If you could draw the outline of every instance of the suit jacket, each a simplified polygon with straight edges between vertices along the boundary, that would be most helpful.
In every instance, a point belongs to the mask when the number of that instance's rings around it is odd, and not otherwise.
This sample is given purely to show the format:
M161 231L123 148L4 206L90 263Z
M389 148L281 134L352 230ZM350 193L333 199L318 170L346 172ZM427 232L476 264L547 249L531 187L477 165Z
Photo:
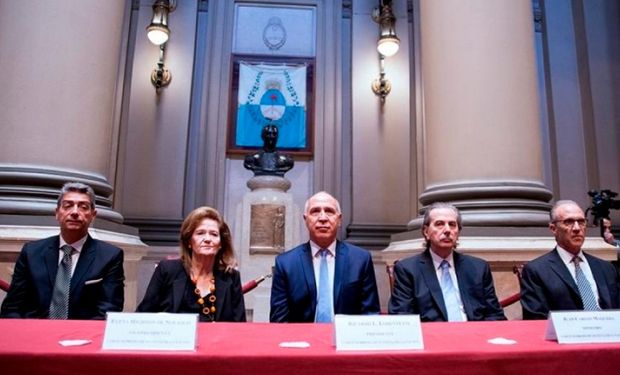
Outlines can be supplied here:
M317 295L310 242L298 246L276 257L272 284L270 318L270 322L314 322L317 302ZM334 283L333 289L334 309L335 314L376 314L380 312L380 307L373 264L370 253L363 249L344 242L337 241L336 248Z
M527 263L523 269L521 281L521 302L524 319L547 319L548 311L559 310L583 310L583 304L575 281L555 248L554 250ZM611 263L584 253L594 277L599 292L599 304L602 309L620 309L620 287L617 273Z
M419 314L421 321L448 321L448 317L441 288L429 249L422 253L399 261L394 267L395 281L388 308L389 314ZM497 320L506 320L505 316L495 293L492 276L487 262L481 259L456 252L452 255L461 299L468 321Z
M122 311L124 300L124 284L123 251L116 247L88 236L83 246L71 280L70 289L68 319L104 319L107 311ZM59 263L59 235L25 244L16 262L9 292L3 302L0 316L8 318L47 318Z
M138 312L161 312L178 313L187 287L194 287L180 259L162 260L154 272L144 297L137 309ZM235 270L229 273L219 270L214 270L216 306L215 321L246 322L244 301L239 272Z

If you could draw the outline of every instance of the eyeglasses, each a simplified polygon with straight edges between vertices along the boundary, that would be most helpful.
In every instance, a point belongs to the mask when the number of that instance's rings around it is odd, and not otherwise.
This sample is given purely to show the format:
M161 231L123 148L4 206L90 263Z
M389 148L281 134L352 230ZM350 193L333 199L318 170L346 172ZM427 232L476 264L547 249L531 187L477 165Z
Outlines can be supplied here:
M586 227L587 223L586 219L578 219L568 218L570 219L558 220L552 221L555 223L561 223L563 226L571 228L577 223L579 227L584 228Z

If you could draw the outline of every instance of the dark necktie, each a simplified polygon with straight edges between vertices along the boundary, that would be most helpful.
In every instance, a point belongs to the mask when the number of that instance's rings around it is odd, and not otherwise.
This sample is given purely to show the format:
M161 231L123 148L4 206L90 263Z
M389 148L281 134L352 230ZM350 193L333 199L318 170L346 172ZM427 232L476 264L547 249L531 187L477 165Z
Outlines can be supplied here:
M316 322L332 322L332 294L330 288L327 260L328 249L321 249L320 253L321 261L320 259L319 280L319 288L317 309L316 318Z
M64 254L62 260L59 265L54 286L50 308L49 317L51 319L68 319L70 283L71 279L72 257L71 256L74 250L70 245L64 245L61 249Z
M575 277L578 288L583 304L585 310L600 310L594 294L592 289L583 271L580 266L581 259L577 255L572 260L575 266Z

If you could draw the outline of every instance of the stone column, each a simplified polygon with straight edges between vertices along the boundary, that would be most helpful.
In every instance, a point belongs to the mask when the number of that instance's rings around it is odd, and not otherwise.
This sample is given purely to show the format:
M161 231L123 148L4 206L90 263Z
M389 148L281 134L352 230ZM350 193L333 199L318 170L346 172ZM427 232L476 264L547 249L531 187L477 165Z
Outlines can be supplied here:
M484 258L491 264L498 296L501 300L519 291L518 279L511 270L550 250L554 241L546 227L552 194L543 182L542 140L540 127L532 3L528 0L500 1L472 0L420 0L420 57L423 105L421 140L417 145L421 150L421 170L419 177L423 191L419 198L423 207L439 200L455 204L461 211L464 227L459 238L458 251ZM409 232L394 235L388 248L383 251L383 259L387 264L422 251L423 243L420 231L423 219L419 216L409 222ZM517 303L505 311L510 318L519 317L520 308Z
M119 73L124 67L123 57L125 16L128 10L127 1L62 0L54 1L21 0L3 2L0 18L0 88L0 102L2 106L0 113L0 214L45 215L53 212L59 187L64 181L75 180L91 184L97 193L99 217L118 222L122 221L121 215L111 210L118 141Z
M129 1L65 0L49 1L21 0L17 1L2 1L0 16L0 101L0 220L0 278L10 280L13 264L24 242L58 234L58 223L52 218L61 185L68 180L84 182L92 186L97 196L97 218L90 229L91 236L121 247L125 253L125 310L134 311L137 301L137 266L145 250L136 229L121 225L123 217L111 207L116 171L122 79L123 75L129 10Z
M543 170L537 86L533 15L531 1L525 0L499 2L482 0L461 1L457 0L428 1L422 0L420 4L421 59L424 105L424 137L422 146L424 155L422 177L424 190L419 199L424 206L436 201L449 201L460 207L466 225L501 226L538 226L547 224L551 193L543 183ZM418 218L409 223L410 229L419 228L422 221Z

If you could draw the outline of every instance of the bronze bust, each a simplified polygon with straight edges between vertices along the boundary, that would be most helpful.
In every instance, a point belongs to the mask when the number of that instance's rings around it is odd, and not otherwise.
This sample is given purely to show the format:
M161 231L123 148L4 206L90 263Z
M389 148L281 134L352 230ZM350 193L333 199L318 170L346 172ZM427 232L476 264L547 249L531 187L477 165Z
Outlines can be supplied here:
M273 175L283 177L286 172L293 168L294 164L294 160L288 155L281 154L276 150L276 146L278 138L278 129L276 125L268 124L263 127L261 133L261 137L263 141L263 150L254 154L249 154L245 156L244 165L245 168L253 171L255 176L266 175Z

